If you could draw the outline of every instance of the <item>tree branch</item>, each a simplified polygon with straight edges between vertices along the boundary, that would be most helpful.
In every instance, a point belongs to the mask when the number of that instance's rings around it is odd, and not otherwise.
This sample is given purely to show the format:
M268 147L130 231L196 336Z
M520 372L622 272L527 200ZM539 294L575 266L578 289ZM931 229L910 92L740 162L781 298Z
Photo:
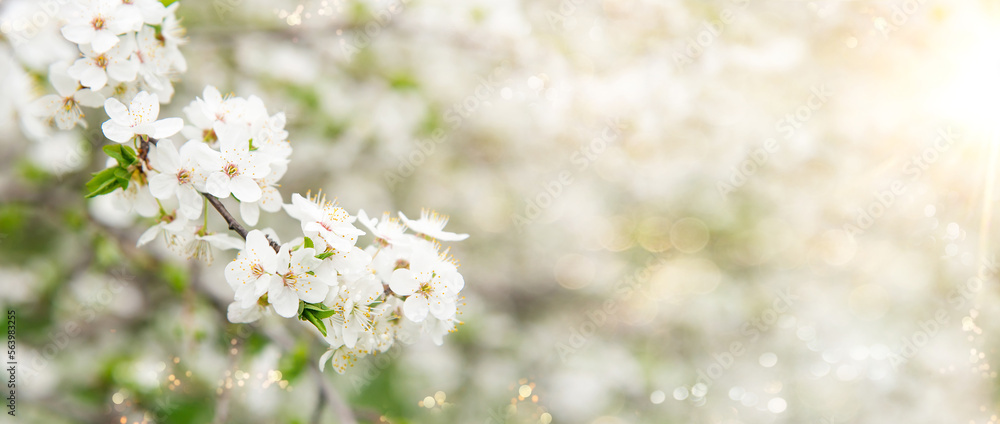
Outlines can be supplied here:
M249 231L238 222L221 202L221 200L213 195L206 193L201 193L218 212L227 223L230 230L234 231L245 240ZM149 144L156 145L158 139L143 136L139 138L140 144L138 151L139 158L148 166L148 160ZM265 236L270 245L276 252L280 252L280 245L265 234Z
M217 197L207 193L201 193L218 212L229 226L230 230L234 231L245 240L249 231L239 223L231 214ZM265 235L271 247L277 252L280 250L280 245Z

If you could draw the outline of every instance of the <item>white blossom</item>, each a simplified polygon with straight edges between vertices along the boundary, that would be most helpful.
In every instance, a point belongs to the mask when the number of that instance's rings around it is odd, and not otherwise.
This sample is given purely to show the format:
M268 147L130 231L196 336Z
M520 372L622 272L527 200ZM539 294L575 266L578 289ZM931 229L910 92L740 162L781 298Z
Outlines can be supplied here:
M445 215L441 215L433 211L425 209L421 211L421 216L419 220L410 220L401 212L398 213L405 225L418 234L433 238L442 241L462 241L470 236L467 234L459 234L442 231L450 218Z
M138 9L125 5L119 0L79 0L74 11L70 13L71 17L65 26L61 30L64 37L70 41L82 45L89 45L96 54L105 53L119 42L119 35L138 29L142 22L142 15Z
M222 125L218 130L220 151L216 152L204 145L199 150L199 161L208 173L205 186L207 192L219 198L226 198L231 194L242 202L254 202L259 201L263 193L255 179L264 178L269 172L269 167L260 157L252 153L249 149L249 136L247 130L237 125Z
M86 122L80 106L99 107L104 103L104 96L90 89L80 86L79 82L67 74L68 65L61 62L51 66L49 70L49 78L57 93L44 96L36 100L33 104L35 114L50 124L54 122L59 129L68 130L78 124L86 128Z
M159 113L159 104L157 95L144 92L139 92L127 107L116 99L110 98L105 101L105 109L110 119L102 125L103 132L111 140L118 143L126 142L136 135L147 135L156 139L162 139L176 134L184 124L180 118L167 118L160 120L156 120Z
M194 220L201 216L204 200L198 192L197 187L204 187L205 177L197 163L195 157L198 141L190 141L184 144L179 153L171 140L165 139L159 141L155 147L151 148L149 155L150 163L157 172L149 178L150 193L155 197L162 200L177 196L180 211L187 219Z

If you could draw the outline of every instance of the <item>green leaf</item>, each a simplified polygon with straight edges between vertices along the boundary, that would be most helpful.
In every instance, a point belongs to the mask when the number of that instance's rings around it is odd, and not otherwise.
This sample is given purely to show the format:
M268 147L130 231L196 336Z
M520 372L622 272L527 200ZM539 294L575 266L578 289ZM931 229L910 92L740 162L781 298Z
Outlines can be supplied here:
M310 237L305 237L304 240L304 247L307 248L314 248L314 244Z
M325 252L314 256L317 258L322 260L334 255L335 252Z
M303 310L306 310L325 311L330 309L325 305L321 303L307 303L303 302L302 305Z
M113 191L121 186L115 174L115 171L122 168L112 167L94 174L90 181L86 183L85 187L88 194L84 197L89 198L109 193Z
M327 335L327 330L325 324L318 318L314 315L312 310L302 312L302 318L308 321L314 325L321 333L325 338Z
M332 310L325 310L323 311L314 311L310 312L310 314L320 320L328 318L334 315L338 311Z
M115 144L117 145L105 145L102 149L108 156L113 158L118 162L121 167L126 168L132 165L138 161L138 158L134 150L128 146Z
M120 168L114 168L114 175L119 184L123 189L127 189L131 176L127 170L123 168L119 167Z

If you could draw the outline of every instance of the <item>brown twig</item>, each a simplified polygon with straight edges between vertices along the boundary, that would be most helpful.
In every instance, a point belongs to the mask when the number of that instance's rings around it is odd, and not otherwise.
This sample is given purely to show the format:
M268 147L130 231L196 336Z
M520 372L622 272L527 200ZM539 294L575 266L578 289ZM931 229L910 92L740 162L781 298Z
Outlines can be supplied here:
M248 230L238 222L216 196L206 193L201 193L207 200L217 211L227 223L230 230L234 231L245 240L247 238ZM156 139L143 136L140 139L140 145L138 151L138 156L148 166L148 160L149 144L156 145L157 141ZM265 234L265 236L270 245L276 252L280 252L280 245Z
M243 239L247 239L248 230L239 223L231 214L217 197L207 193L201 193L218 212L229 226L229 229L240 235ZM271 247L277 252L280 250L280 245L269 237L270 236L265 235Z

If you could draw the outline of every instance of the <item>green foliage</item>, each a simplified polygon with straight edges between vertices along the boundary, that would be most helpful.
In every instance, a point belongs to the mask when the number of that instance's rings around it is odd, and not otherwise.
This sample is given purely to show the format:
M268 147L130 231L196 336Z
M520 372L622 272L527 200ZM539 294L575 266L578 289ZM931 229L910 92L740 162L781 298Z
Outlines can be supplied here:
M177 265L169 263L163 263L161 271L163 277L175 292L182 293L189 283L189 271L186 269Z
M318 259L322 259L321 260L328 258L336 253L334 252L324 252L314 256Z
M109 268L115 265L120 264L123 260L123 254L115 241L102 236L97 236L94 240L94 245L95 259L98 266L105 268Z
M325 324L321 321L335 314L335 311L329 309L324 305L320 303L316 304L306 303L300 301L299 310L299 319L305 321L312 323L321 333L323 336L327 336L327 330Z
M53 176L29 161L21 161L18 165L18 169L21 176L26 180L32 183L41 184L47 183Z
M305 371L307 365L310 360L308 349L308 343L300 340L292 351L282 356L278 363L278 368L284 380L293 381Z
M52 247L57 239L58 230L51 220L46 218L44 210L17 203L0 205L0 253L0 262L18 262L30 258L44 255L51 252Z
M116 160L117 166L110 167L97 173L93 174L93 177L85 186L87 193L86 197L89 198L110 193L119 188L127 189L131 176L133 167L137 165L139 160L134 150L130 146L116 144L105 146L103 149L108 156Z

